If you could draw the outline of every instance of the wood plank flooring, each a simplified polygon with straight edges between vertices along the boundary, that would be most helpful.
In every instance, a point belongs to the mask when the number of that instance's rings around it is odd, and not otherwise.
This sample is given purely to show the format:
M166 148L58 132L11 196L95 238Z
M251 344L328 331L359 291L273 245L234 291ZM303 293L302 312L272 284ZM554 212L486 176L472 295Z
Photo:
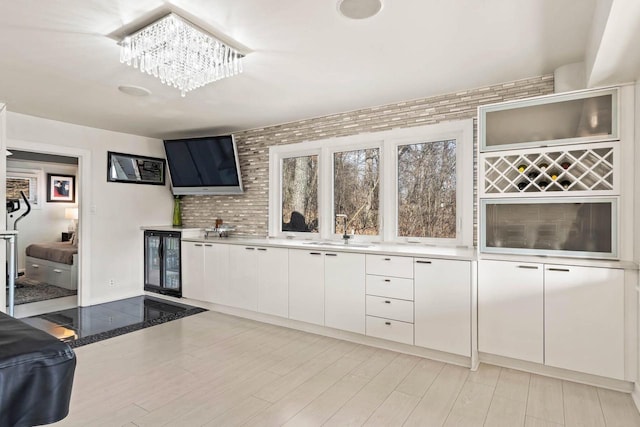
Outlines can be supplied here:
M78 362L69 417L54 425L65 426L371 426L625 426L640 426L640 417L629 395L612 391L484 364L476 372L457 366L261 323L213 312L206 312L76 349Z

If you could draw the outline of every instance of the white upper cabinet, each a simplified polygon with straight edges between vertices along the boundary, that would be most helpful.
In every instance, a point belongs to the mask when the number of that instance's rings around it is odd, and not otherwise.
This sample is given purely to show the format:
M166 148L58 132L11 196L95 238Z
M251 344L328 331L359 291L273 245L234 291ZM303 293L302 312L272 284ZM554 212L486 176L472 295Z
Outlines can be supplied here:
M581 91L557 95L552 95L479 107L479 138L481 151L489 151L531 147L543 147L548 145L606 141L619 139L618 112L618 88Z

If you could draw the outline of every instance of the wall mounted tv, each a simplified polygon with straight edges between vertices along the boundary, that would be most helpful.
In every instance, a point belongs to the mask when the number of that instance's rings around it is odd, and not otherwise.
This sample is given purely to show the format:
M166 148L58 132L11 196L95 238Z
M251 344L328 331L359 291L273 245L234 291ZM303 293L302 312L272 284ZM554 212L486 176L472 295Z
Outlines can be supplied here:
M173 194L178 195L220 195L239 194L243 192L236 144L232 135L169 140L164 140L164 144Z

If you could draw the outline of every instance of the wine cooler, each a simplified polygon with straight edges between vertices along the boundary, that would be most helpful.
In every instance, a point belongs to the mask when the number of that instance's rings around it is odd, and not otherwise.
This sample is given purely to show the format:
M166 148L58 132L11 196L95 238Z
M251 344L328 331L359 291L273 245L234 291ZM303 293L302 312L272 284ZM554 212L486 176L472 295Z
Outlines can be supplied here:
M618 199L615 197L571 198L562 199L555 198L501 199L485 199L481 201L482 214L480 240L481 252L492 253L567 256L586 258L616 259L618 255Z
M151 231L149 230L144 232L144 257L145 261L144 270L145 290L162 294L178 297L182 297L181 282L181 232L173 232Z

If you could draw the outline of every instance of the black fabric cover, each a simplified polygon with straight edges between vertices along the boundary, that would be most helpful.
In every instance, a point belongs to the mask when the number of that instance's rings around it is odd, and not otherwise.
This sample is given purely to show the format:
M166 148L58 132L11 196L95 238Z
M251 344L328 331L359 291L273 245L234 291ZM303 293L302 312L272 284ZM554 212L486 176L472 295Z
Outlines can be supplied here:
M53 423L67 417L76 362L75 354L69 346L54 337L19 320L0 312L0 426L22 427Z

